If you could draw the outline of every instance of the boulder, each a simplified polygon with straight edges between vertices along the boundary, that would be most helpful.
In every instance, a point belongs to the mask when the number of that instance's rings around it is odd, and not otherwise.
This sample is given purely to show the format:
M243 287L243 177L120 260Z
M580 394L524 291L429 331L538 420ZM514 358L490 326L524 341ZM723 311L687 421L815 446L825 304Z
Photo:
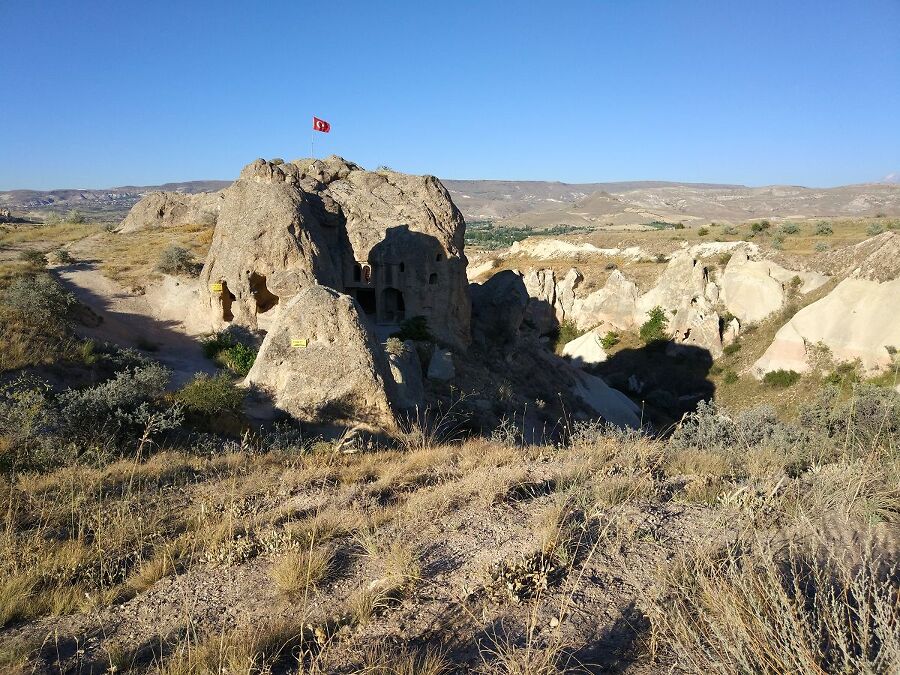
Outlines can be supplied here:
M786 297L786 289L799 278L800 284L797 289L802 294L809 293L827 283L828 277L814 272L794 271L788 270L771 261L765 260L750 260L747 250L742 248L733 254L726 267L721 279L720 297L730 313L737 317L743 323L761 321L780 309L784 305Z
M220 192L190 194L174 192L150 192L139 200L130 210L117 229L121 233L130 233L150 228L169 227L187 225L214 225L224 200L224 193Z
M452 354L449 350L442 349L435 345L428 367L427 376L430 380L447 381L452 380L456 375Z
M268 393L276 406L300 421L316 425L359 426L374 431L395 431L396 417L391 403L390 370L385 350L377 343L356 302L349 296L319 285L309 285L300 290L285 304L263 341L255 362L245 381Z
M284 164L257 160L243 169L238 180L224 191L214 237L200 279L208 290L205 311L218 328L232 323L254 330L268 330L278 319L281 306L307 286L320 284L355 297L370 323L392 326L414 316L425 316L431 335L443 342L463 348L469 341L469 303L463 250L465 222L441 183L432 176L413 176L387 171L369 172L336 156L323 160L300 160Z
M490 342L504 344L515 342L529 303L529 297L522 277L513 270L505 270L491 277L482 284L470 284L470 291L472 302L472 318L474 335L484 344Z
M675 342L681 345L688 345L707 350L714 359L722 356L723 348L720 330L720 318L710 302L702 296L693 299L681 307L670 322L671 335Z
M732 318L731 321L727 324L722 332L722 343L723 347L735 343L740 335L740 321L736 318Z
M608 357L606 352L602 344L602 334L596 329L594 329L565 344L562 351L563 356L568 357L572 364L580 367L597 364L606 361Z
M571 318L580 329L588 329L603 322L625 331L634 327L637 310L638 290L636 284L628 279L618 270L614 270L610 275L604 287L582 298L574 300L571 312Z
M674 254L654 287L638 298L634 323L639 326L647 320L649 312L657 306L669 311L684 307L695 299L705 297L708 275L707 268L686 249L682 249Z
M414 343L410 341L404 341L402 350L396 353L388 352L388 358L391 378L393 382L393 402L395 407L409 414L413 414L425 409L425 396L422 369Z
M859 359L866 371L875 372L890 366L893 362L888 347L900 347L900 315L897 311L900 294L900 279L882 283L861 279L845 279L836 288L823 298L802 309L777 332L771 345L753 367L753 371L760 376L767 372L782 369L803 372L810 370L808 350L820 343L828 347L835 362L845 362Z
M607 421L617 426L635 428L639 428L641 424L640 408L623 393L609 386L599 377L586 373L578 372L572 392L581 399L584 403Z

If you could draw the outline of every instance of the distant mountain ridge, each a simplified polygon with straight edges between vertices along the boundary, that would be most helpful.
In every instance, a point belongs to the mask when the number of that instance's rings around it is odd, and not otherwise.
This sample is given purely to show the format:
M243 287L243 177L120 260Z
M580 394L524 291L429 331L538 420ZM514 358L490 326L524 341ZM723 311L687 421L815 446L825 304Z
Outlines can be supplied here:
M783 219L900 216L900 184L887 181L830 188L808 188L800 186L779 186L749 187L745 185L664 181L627 181L584 183L566 183L554 181L467 180L448 179L443 181L458 207L469 220L491 220L501 224L537 227L564 225L589 227L608 226L627 226L658 221L701 224L711 222L737 223L760 218ZM169 183L152 186L125 186L103 189L13 190L0 193L0 208L20 214L56 212L78 209L94 219L112 221L121 220L132 206L148 192L167 191L194 194L225 189L232 181L201 180Z

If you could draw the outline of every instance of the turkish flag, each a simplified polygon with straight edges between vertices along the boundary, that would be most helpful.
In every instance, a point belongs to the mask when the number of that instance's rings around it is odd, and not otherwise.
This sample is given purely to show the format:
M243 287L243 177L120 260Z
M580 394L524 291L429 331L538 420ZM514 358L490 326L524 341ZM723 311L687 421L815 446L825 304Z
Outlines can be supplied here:
M327 121L318 118L314 116L313 119L313 130L321 132L326 133L330 132L331 126Z

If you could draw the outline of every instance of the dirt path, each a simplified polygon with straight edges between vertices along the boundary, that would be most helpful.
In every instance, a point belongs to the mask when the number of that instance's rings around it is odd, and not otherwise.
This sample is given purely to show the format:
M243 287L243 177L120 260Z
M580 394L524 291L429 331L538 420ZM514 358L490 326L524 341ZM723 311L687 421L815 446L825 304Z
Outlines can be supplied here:
M143 349L173 371L172 387L177 387L192 379L196 373L215 373L215 365L204 357L198 340L187 333L181 322L161 318L145 297L131 294L115 281L105 276L90 261L55 268L50 270L76 298L103 319L97 327L79 327L78 332L86 337L122 346Z

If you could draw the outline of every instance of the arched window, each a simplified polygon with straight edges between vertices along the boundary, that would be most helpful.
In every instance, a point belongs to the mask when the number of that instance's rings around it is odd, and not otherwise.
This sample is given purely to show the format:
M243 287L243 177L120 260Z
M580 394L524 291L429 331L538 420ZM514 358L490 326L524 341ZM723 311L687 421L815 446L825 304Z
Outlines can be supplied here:
M428 283L429 285L433 285L437 284L438 278L438 277L437 273L431 273L429 276Z
M435 261L439 262L443 259L443 255L441 253L437 253L435 259Z
M362 267L359 263L355 263L353 269L353 282L359 283L362 279Z

